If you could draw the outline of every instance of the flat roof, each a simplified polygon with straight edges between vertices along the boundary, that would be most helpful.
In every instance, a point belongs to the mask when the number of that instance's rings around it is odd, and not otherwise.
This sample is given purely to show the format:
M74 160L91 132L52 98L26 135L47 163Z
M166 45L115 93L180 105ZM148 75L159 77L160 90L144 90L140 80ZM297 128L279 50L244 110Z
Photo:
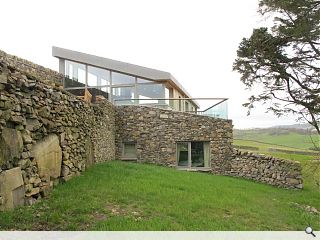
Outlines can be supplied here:
M148 79L156 81L164 81L168 82L179 90L189 98L193 98L191 96L175 78L171 74L171 73L154 69L128 63L115 60L75 51L58 47L52 46L52 56L60 58L77 62L84 63L106 69L111 70L118 72ZM200 107L196 101L192 101L199 107Z

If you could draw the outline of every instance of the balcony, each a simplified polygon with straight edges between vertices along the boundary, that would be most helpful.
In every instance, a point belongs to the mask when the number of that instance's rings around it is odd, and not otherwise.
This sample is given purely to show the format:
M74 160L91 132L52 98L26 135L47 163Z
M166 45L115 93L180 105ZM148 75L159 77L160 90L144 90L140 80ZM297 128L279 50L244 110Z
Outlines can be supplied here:
M185 112L192 114L196 114L198 115L211 117L215 118L228 119L228 98L153 98L147 99L131 98L129 99L114 99L113 103L118 106L129 105L146 106L160 108L170 110ZM190 110L188 103L189 101L196 102L199 104L201 108L194 111Z

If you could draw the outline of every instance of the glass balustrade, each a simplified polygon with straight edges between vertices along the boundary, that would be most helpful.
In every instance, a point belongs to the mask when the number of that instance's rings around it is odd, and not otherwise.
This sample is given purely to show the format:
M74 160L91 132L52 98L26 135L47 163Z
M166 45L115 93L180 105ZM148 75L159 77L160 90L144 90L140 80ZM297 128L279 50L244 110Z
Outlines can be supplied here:
M73 94L79 96L84 96L87 90L92 96L93 102L98 98L102 98L107 99L116 105L137 105L162 108L176 111L187 112L191 114L196 114L210 117L228 119L228 110L227 99L207 98L183 98L179 95L177 98L173 98L173 88L169 88L165 83L161 83L147 79L116 72L109 70L66 60L65 63L65 71L64 88Z

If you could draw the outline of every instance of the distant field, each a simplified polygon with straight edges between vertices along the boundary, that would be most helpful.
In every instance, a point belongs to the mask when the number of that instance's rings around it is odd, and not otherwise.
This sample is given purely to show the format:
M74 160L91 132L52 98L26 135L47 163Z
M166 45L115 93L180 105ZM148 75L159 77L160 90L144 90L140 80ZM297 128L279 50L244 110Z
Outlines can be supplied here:
M243 146L245 150L245 146L251 147L257 149L252 149L254 152L255 150L258 151L269 152L269 149L279 149L291 151L296 152L301 152L310 153L310 155L318 154L316 153L318 152L311 150L298 148L282 145L281 145L259 141L254 140L234 139L234 145Z
M281 145L293 148L305 149L309 149L314 146L311 139L312 138L315 144L319 146L320 142L319 135L314 134L310 136L310 135L305 134L300 134L293 132L292 132L285 134L278 134L278 136L275 132L269 133L271 132L264 132L260 130L235 130L234 133L234 139L253 140L276 145Z
M234 139L234 140L233 144L241 147L239 148L242 149L241 146L244 146L243 150L247 150L244 147L249 146L257 148L257 150L249 150L247 151L258 152L263 154L270 155L276 157L292 160L303 162L314 159L317 152L313 151L309 151L310 155L292 154L277 152L272 152L268 151L268 148L277 148L281 149L294 151L298 149L290 147L281 147L277 145L266 143L262 143L249 140L242 140Z
M234 139L233 142L234 145L240 146L240 150L242 145L243 146L250 146L258 148L257 150L246 150L245 148L242 150L253 152L258 152L263 154L270 155L275 157L287 159L296 161L303 162L314 159L314 156L310 155L292 154L276 152L270 152L269 153L268 148L273 147L280 147L275 145L266 143L259 143L254 141L246 140L242 140ZM290 150L294 151L298 149L295 148L285 147L283 147L283 149ZM312 151L311 153L316 154L316 152Z

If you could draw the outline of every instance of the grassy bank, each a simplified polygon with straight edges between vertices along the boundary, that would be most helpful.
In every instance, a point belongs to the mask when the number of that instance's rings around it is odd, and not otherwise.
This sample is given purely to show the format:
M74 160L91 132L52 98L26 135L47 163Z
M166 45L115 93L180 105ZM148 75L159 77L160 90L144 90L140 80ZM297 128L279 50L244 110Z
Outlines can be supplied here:
M113 161L93 166L80 176L74 178L65 184L59 185L52 193L49 199L43 199L35 205L30 207L24 207L10 211L0 213L0 230L7 230L133 230L303 230L308 223L312 224L316 230L320 229L319 216L304 210L303 206L310 206L320 209L320 192L309 186L302 190L289 190L276 188L271 186L241 179L202 173L186 172L157 166Z

